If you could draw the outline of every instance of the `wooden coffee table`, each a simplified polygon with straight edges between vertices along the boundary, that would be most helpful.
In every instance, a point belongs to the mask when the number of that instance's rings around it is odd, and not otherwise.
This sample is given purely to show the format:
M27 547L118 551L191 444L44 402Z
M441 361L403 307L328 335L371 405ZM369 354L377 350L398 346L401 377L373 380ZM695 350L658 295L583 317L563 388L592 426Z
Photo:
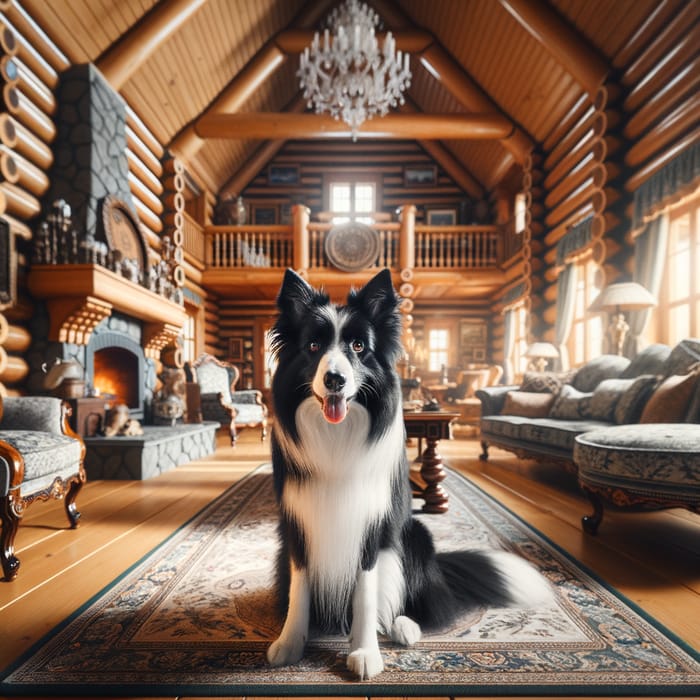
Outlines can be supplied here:
M424 487L417 486L418 495L424 500L423 511L429 513L445 513L448 509L448 496L441 484L446 475L441 458L437 450L439 439L452 439L451 423L460 416L460 412L433 411L407 412L403 415L408 438L426 439L426 446L421 455L421 463L420 476L425 483Z

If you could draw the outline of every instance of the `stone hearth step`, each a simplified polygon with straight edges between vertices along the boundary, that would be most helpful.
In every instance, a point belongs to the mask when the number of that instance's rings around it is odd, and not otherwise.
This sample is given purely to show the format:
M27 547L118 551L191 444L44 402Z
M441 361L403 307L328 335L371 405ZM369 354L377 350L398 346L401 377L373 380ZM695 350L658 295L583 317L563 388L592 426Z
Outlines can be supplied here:
M220 424L214 421L195 424L179 424L175 426L143 426L144 434L140 436L91 437L84 438L86 448L85 467L88 480L108 479L121 480L145 480L153 477L199 458L212 454L216 448L216 432Z

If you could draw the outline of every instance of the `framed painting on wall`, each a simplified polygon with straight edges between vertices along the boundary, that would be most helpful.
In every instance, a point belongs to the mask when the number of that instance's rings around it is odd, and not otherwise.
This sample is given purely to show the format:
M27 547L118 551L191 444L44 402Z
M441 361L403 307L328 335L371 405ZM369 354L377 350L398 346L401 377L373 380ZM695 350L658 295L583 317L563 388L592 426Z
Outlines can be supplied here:
M268 185L296 185L299 181L299 167L295 165L294 166L270 165L268 171Z
M438 209L428 210L427 215L427 224L435 226L449 226L456 225L457 221L457 213L456 209L449 209Z
M404 177L404 187L427 186L434 186L437 182L437 167L433 165L416 165L414 166L405 166L403 171Z
M277 224L278 210L277 206L262 205L262 206L253 206L253 224L258 225L273 225Z

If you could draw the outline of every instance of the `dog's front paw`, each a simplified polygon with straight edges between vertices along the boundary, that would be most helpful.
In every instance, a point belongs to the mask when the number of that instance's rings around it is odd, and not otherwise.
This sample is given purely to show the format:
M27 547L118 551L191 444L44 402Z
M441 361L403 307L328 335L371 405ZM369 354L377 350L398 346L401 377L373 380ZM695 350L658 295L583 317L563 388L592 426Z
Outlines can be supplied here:
M350 653L347 660L347 665L348 669L357 675L360 680L368 680L381 673L384 667L381 654L378 648L360 648Z
M303 638L292 640L285 640L280 637L276 641L272 643L267 652L267 659L270 665L275 667L295 664L302 658L304 649L305 641Z
M421 630L419 625L409 617L405 616L398 616L393 623L391 631L391 636L392 640L405 646L411 646L417 643L421 637Z

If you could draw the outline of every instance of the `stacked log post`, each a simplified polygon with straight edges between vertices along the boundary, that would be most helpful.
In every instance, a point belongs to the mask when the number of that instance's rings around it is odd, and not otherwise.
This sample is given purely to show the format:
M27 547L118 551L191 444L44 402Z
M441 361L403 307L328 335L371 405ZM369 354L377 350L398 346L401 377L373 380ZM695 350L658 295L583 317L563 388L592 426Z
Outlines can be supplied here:
M185 188L184 166L180 160L168 154L163 161L163 192L162 196L163 214L163 239L168 238L173 248L173 258L175 263L172 267L172 283L181 289L184 285L186 277L183 265L184 256L183 247L184 238Z
M530 292L529 310L530 314L530 334L538 340L543 340L543 329L542 314L544 310L544 301L542 295L545 284L543 273L539 264L542 260L543 244L542 240L545 228L544 219L544 197L543 182L545 175L543 168L543 154L536 148L526 159L524 166L523 187L526 203L525 225L522 234L522 272L521 279L525 281Z

